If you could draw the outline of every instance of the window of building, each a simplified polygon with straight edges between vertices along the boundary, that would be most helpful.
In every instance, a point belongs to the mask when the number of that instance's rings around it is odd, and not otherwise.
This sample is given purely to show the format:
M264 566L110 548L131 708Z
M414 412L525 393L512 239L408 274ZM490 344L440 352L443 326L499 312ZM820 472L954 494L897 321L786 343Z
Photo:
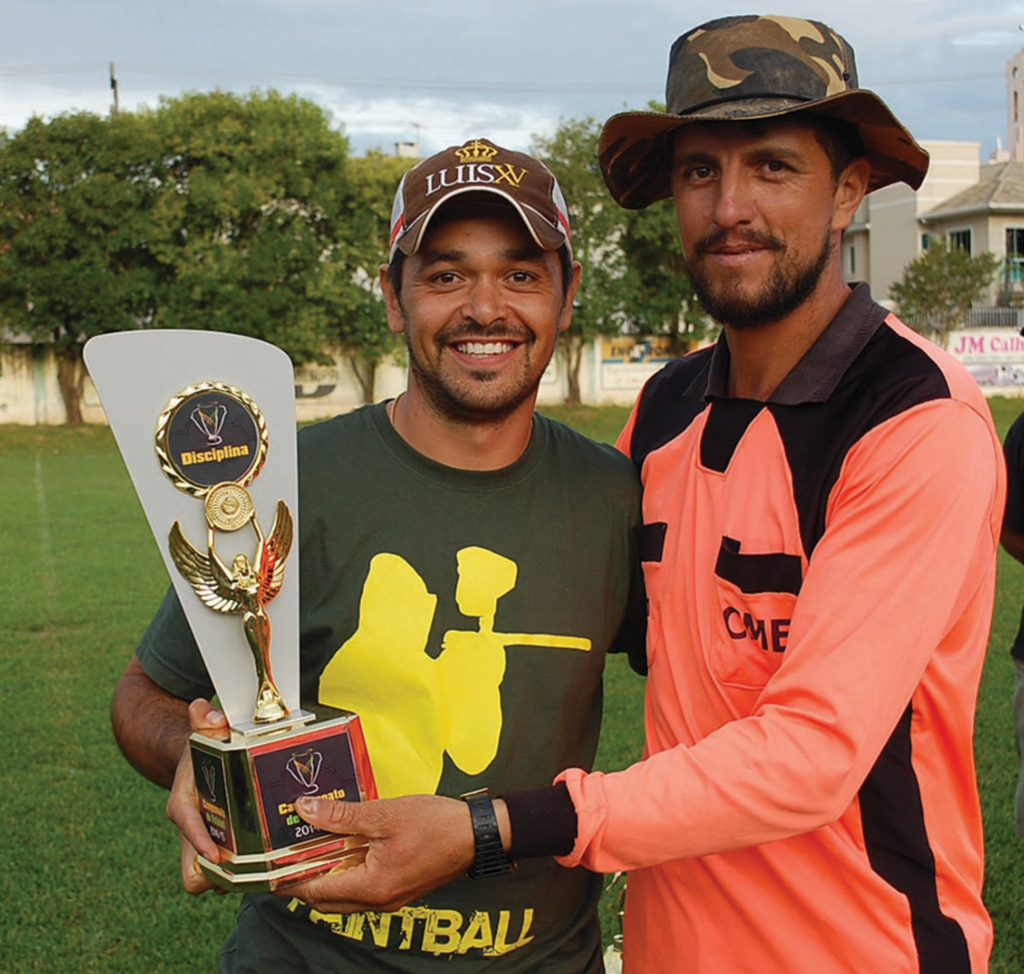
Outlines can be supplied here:
M930 237L929 233L922 233L921 238L921 250L926 251L929 249Z
M972 248L971 229L959 230L950 232L949 237L951 247L963 250L968 253L972 253Z
M1024 228L1007 228L1005 244L1006 264L1006 273L1008 281L1015 284L1024 283Z
M851 245L849 248L849 271L851 275L856 275L856 247Z

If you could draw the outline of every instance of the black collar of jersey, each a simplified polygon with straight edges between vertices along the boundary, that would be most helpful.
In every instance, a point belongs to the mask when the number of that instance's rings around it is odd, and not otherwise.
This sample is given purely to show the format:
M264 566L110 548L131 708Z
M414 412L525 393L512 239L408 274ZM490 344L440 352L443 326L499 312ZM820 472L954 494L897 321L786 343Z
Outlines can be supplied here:
M784 405L827 401L855 359L863 350L890 312L872 300L868 283L861 282L853 286L846 302L810 348L772 393L767 402ZM713 350L708 368L695 377L693 385L706 382L703 394L704 401L727 398L730 355L724 331Z

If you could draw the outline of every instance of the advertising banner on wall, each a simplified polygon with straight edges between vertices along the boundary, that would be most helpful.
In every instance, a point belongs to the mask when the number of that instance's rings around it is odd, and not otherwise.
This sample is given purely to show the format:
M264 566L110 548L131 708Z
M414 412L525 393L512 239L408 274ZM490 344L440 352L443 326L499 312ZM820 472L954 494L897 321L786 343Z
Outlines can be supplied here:
M1024 337L1015 328L992 328L955 331L950 336L948 350L965 365L983 390L987 392L1004 391L1014 394L1024 393Z
M673 358L668 337L654 336L645 338L623 337L600 339L600 374L599 387L602 393L620 391L639 392L646 380Z

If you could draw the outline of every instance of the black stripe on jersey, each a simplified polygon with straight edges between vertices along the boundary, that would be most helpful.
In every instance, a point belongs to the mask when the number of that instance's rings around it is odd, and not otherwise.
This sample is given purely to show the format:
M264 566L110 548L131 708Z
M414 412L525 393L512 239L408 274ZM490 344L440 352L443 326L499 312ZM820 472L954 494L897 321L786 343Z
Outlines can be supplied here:
M715 568L715 575L736 585L743 593L750 594L772 592L782 592L799 595L803 576L800 556L782 553L741 554L741 542L723 536Z
M643 524L637 528L636 532L638 552L641 562L660 563L662 560L668 525L667 522L653 522Z
M875 333L826 402L794 405L768 404L779 430L791 472L805 554L810 557L825 528L825 515L830 493L838 478L847 453L866 434L879 425L922 403L950 397L948 385L940 369L924 351L883 324Z
M648 380L637 405L635 422L628 452L640 470L647 456L669 442L685 430L706 407L705 396L713 346L671 362Z
M921 974L969 974L971 967L966 939L960 924L942 913L937 891L934 856L928 840L919 785L912 763L911 723L913 708L909 705L859 792L859 803L866 850L870 864L878 875L907 898L911 914L911 924Z
M743 399L718 399L713 402L701 439L700 450L701 463L705 468L719 472L725 472L743 435L752 421L765 408L762 402Z

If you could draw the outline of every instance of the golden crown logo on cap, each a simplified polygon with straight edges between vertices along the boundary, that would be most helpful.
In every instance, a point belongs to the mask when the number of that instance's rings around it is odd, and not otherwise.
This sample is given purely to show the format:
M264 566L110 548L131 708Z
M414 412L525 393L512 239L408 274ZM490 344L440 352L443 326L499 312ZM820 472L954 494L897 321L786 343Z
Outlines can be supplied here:
M454 150L455 154L463 164L490 162L498 153L498 149L492 145L484 143L477 139L467 143L462 147Z

